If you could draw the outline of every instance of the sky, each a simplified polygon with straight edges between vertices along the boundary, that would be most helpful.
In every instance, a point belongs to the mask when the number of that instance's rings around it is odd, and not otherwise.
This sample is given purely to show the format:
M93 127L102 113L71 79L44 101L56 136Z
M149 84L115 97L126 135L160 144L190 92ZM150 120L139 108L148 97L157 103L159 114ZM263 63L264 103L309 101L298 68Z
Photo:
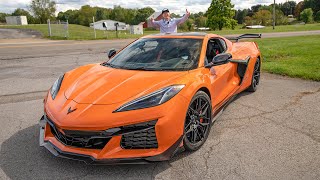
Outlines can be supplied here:
M184 14L187 8L191 13L204 12L210 7L211 0L56 0L57 6L57 13L61 11L65 11L69 9L79 9L83 5L87 5L111 8L115 5L119 5L126 8L135 8L152 7L156 11L160 11L164 8L168 8L172 13L180 14ZM0 0L0 12L11 13L17 8L22 8L27 9L28 5L32 1L28 0ZM249 8L254 5L259 4L268 5L274 2L272 0L231 0L234 5L235 5L235 9L242 9ZM276 3L281 3L286 2L286 0L276 0ZM303 0L295 0L297 3Z

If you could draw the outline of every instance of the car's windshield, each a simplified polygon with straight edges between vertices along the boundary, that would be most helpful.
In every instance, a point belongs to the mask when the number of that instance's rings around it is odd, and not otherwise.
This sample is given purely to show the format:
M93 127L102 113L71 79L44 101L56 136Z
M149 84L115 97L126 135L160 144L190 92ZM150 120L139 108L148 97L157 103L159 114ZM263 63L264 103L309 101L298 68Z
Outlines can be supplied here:
M198 65L203 39L167 38L146 38L144 39L140 39L130 45L113 57L111 60L104 64L104 65L116 68L136 70L165 71L183 71L193 69L197 67Z

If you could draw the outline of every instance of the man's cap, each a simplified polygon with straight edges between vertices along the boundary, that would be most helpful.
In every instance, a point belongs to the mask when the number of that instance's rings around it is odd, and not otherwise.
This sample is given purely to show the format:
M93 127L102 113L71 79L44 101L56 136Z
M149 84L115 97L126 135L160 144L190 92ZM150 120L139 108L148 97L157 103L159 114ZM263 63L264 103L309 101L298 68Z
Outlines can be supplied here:
M165 12L169 12L169 9L166 8L162 10L162 14Z

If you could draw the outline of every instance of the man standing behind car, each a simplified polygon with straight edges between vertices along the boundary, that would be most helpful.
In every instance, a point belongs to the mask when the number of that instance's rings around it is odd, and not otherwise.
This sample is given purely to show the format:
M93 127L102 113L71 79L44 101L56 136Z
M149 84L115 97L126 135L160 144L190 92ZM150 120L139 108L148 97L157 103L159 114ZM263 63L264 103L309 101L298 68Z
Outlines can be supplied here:
M186 14L181 18L175 19L171 19L169 10L167 9L163 9L162 11L162 15L163 19L159 21L155 21L152 17L151 20L151 25L156 28L160 28L160 33L177 33L177 26L183 23L189 18L190 14L190 13L186 8Z

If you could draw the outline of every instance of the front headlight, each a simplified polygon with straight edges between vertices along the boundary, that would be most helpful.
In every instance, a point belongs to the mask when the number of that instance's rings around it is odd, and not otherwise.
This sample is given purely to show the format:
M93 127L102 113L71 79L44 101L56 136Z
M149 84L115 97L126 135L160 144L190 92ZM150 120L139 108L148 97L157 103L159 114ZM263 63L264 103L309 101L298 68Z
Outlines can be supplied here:
M54 83L50 91L51 96L53 100L54 100L56 96L60 89L62 81L63 81L64 75L63 75L59 77Z
M118 112L134 110L146 108L157 106L166 102L172 98L182 90L185 86L186 85L172 85L154 92L145 96L139 98L123 105L114 112Z

